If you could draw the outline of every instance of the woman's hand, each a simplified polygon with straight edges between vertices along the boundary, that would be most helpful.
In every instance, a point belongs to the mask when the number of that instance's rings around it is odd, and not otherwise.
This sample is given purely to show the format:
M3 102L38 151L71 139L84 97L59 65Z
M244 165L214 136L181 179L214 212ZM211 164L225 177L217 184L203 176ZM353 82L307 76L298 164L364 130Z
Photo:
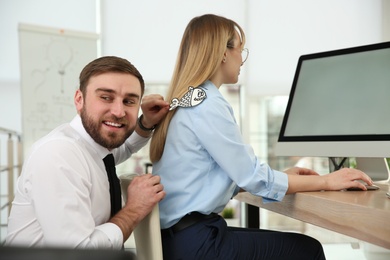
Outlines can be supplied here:
M323 177L327 179L327 186L328 186L327 190L340 190L350 188L359 188L363 190L367 190L367 189L364 184L361 183L356 180L361 180L368 184L368 185L372 185L373 183L370 177L366 174L359 170L350 168L343 168L339 170L323 176Z

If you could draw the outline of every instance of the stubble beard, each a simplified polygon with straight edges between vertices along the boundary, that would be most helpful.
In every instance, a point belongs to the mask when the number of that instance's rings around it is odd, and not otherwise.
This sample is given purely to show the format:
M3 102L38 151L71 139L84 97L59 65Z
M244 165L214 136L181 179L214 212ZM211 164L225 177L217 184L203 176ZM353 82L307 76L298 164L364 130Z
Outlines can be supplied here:
M117 133L113 132L109 132L106 138L101 132L101 126L102 122L94 120L87 112L84 106L81 110L80 114L83 126L87 132L92 138L95 142L104 147L110 150L117 148L123 144L129 136L133 133L134 129L130 129L122 136ZM116 122L120 120L114 118L112 121Z

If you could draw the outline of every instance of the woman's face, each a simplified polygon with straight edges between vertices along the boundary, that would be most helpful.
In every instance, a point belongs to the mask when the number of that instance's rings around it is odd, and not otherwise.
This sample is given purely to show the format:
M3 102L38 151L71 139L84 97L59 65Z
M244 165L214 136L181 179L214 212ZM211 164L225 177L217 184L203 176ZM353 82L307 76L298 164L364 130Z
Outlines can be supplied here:
M240 38L238 32L235 32L234 46L230 47L227 48L225 66L225 80L224 84L233 84L238 82L238 76L240 73L240 69L243 64L243 60L242 55L243 47L241 44Z

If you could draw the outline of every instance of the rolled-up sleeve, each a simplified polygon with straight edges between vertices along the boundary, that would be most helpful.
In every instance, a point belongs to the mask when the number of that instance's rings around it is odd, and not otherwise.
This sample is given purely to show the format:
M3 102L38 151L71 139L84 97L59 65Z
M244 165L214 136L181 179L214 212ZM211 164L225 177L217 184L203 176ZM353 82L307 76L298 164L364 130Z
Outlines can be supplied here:
M91 245L95 248L104 248L121 249L123 244L123 237L122 232L119 227L112 223L106 223L96 227L94 231L91 235L88 240L83 241L78 247L83 248L91 247Z

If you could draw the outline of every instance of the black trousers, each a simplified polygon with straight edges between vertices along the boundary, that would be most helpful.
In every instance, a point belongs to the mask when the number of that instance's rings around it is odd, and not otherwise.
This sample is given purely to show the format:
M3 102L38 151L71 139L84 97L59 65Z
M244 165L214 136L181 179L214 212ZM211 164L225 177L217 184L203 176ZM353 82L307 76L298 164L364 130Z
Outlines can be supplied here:
M189 227L178 232L162 232L162 239L164 260L178 260L176 259L188 260L192 259L201 260L211 259L215 260L219 259L228 260L264 259L271 260L275 259L286 260L323 260L325 257L322 246L318 241L311 237L302 234L286 232L281 232L257 229L252 229L228 227L225 220L219 216L215 218L203 220Z

